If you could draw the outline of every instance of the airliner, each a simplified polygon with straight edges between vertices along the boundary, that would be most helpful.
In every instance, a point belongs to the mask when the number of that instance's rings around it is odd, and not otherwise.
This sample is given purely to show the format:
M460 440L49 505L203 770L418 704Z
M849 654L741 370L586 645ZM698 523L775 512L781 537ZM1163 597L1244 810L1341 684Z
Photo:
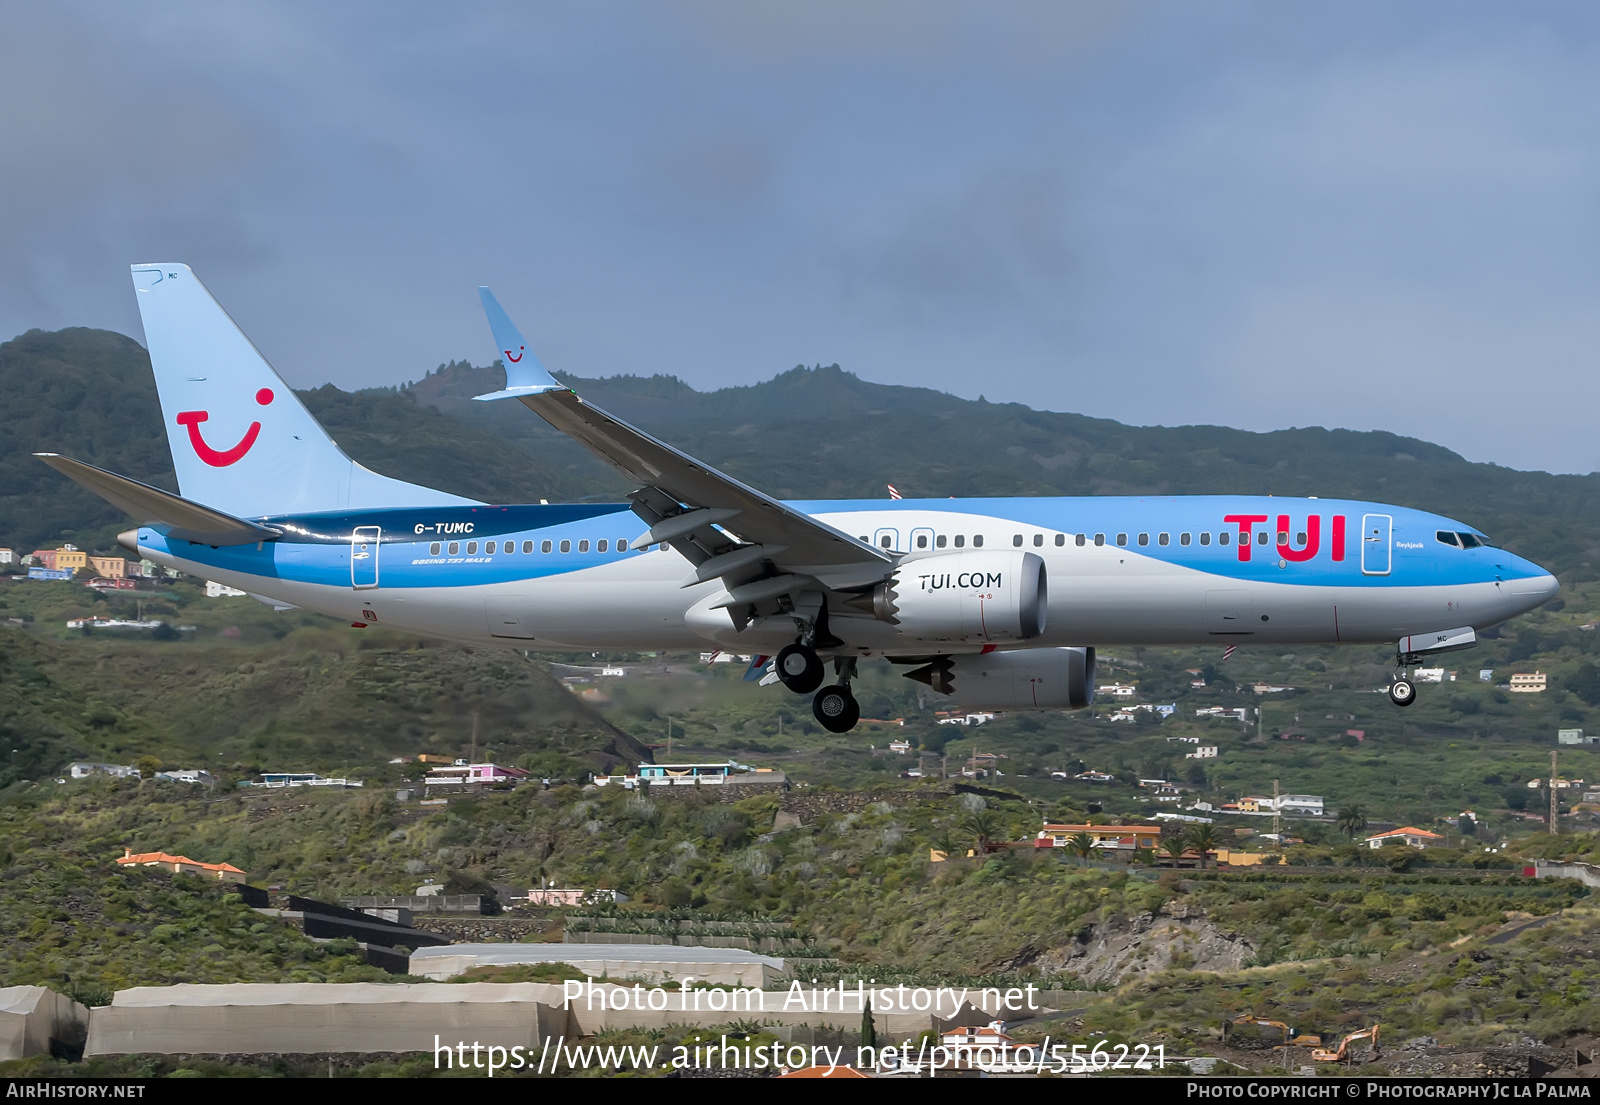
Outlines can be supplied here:
M1417 697L1410 668L1435 655L1473 646L1478 631L1533 609L1557 594L1557 579L1468 524L1419 510L1356 500L1251 495L778 501L591 405L547 372L487 287L479 291L507 384L481 401L517 400L625 476L633 488L624 502L502 505L479 502L376 474L346 456L185 264L135 264L131 270L181 494L176 495L55 453L40 459L126 512L136 523L118 542L150 561L240 589L278 608L305 608L349 621L522 650L664 650L712 647L755 655L749 675L808 696L824 729L846 733L860 718L850 684L862 660L887 660L960 706L1023 710L1080 709L1093 703L1097 647L1133 644L1187 646L1394 644L1396 669L1387 694L1402 708Z

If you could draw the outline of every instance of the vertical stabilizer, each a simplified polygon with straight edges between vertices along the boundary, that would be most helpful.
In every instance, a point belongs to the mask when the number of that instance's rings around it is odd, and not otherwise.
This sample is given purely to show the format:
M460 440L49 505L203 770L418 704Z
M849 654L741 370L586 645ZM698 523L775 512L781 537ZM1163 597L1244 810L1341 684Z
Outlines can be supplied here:
M346 456L185 264L168 263L133 265L131 271L181 493L185 497L244 518L330 510L468 504L473 501L373 473Z

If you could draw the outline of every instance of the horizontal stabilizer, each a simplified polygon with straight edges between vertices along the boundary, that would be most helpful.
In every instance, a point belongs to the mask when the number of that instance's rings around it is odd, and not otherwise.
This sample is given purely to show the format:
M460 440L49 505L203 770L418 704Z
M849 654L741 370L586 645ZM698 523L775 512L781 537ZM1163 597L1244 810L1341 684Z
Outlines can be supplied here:
M216 546L237 545L277 539L280 535L277 530L240 519L137 481L58 454L35 453L39 459L143 524L162 525L171 537Z

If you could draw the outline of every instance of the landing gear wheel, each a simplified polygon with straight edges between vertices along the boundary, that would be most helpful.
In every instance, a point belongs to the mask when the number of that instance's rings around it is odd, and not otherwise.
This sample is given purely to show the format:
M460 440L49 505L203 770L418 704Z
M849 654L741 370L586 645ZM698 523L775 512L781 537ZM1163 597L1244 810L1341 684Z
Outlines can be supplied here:
M797 694L807 694L817 689L822 683L824 676L824 665L814 650L803 644L792 644L785 647L776 655L774 669L779 678L789 690Z
M1416 693L1415 686L1407 679L1396 679L1388 689L1388 694L1393 704L1399 707L1409 707L1416 699Z
M860 719L860 709L849 688L842 685L832 685L819 691L813 701L813 711L819 723L828 731L834 733L844 733L850 731Z

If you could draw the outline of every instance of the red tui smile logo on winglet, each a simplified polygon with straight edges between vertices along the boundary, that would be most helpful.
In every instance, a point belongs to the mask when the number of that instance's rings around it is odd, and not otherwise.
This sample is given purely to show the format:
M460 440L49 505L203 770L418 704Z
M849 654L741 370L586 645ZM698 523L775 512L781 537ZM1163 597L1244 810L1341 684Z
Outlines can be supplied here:
M176 423L187 428L191 446L202 461L213 467L227 467L241 460L255 444L261 429L261 422L253 421L239 442L226 450L218 450L212 447L204 440L199 425L209 419L208 411L187 411L178 413L175 419ZM261 388L255 395L256 402L264 407L274 400L274 392L268 388Z

